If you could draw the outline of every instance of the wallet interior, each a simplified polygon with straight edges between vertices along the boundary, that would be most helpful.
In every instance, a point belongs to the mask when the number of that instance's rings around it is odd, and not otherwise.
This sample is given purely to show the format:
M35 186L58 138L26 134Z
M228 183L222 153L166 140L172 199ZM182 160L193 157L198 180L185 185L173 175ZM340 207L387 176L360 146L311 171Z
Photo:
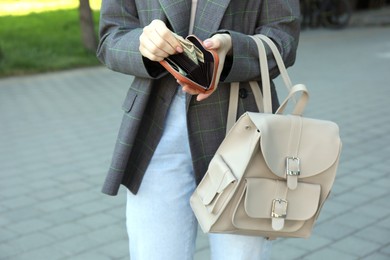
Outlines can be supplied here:
M212 82L213 78L214 60L213 55L209 51L205 50L201 43L200 43L194 38L186 38L191 41L197 47L202 51L204 58L204 63L198 59L198 65L193 60L183 53L176 54L169 56L166 60L172 68L173 68L182 75L187 78L198 84L203 88L207 90Z

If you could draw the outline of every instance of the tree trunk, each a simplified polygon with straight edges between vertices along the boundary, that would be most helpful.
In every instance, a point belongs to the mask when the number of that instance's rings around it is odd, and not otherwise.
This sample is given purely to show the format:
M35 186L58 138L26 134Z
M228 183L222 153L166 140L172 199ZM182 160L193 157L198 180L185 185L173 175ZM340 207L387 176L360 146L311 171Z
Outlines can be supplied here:
M97 48L97 43L98 45L97 39L94 28L94 23L93 18L92 11L90 7L89 0L80 0L79 11L80 16L80 20L81 36L84 47L88 50L95 52Z

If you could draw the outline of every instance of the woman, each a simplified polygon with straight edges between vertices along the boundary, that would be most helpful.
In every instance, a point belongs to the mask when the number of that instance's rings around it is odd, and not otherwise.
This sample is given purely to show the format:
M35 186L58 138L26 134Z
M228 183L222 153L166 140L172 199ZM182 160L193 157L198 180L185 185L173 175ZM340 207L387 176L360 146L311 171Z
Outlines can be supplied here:
M197 223L189 204L190 196L206 171L208 164L225 135L226 120L230 82L247 82L251 80L260 80L257 47L249 35L265 34L277 44L287 67L294 63L299 34L299 0L195 0L103 0L100 25L100 42L97 54L99 58L109 69L135 76L122 106L125 112L118 136L111 166L102 191L110 195L116 195L121 183L127 188L127 202L126 217L131 259L179 259L192 259L195 249ZM208 95L201 94L185 85L181 86L159 63L164 58L184 50L172 33L185 37L191 33L203 40L206 47L214 50L220 55L220 83L214 92ZM263 238L257 237L222 234L209 234L211 259L268 259L270 252L270 243ZM238 116L247 111L258 111L249 86L241 84ZM269 57L271 76L275 78L278 74L273 58ZM277 108L277 96L273 88L273 105Z

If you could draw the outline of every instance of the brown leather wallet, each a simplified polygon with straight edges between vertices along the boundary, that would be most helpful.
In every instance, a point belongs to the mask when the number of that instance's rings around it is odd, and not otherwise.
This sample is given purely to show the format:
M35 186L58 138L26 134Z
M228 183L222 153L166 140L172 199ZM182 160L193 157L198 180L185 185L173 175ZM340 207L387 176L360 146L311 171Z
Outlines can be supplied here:
M178 38L185 52L172 55L159 62L161 65L178 80L183 83L186 84L202 93L208 93L214 90L216 82L216 78L219 62L219 58L215 50L207 50L204 46L202 41L193 35L190 35L185 38Z

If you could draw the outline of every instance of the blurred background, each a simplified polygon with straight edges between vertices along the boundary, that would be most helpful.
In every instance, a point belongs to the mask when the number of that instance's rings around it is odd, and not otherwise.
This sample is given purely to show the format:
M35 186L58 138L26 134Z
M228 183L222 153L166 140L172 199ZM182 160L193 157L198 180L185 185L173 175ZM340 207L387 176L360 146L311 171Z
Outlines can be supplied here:
M94 54L97 43L97 30L99 19L100 0L60 0L56 1L44 0L0 0L0 77L50 71L89 66L94 66L99 64ZM312 29L321 27L336 28L344 28L349 25L352 13L383 8L389 4L389 0L347 0L333 1L311 0L301 0L302 18L302 27Z
M87 66L94 66L99 64L94 54L97 43L97 30L99 18L99 12L101 0L60 0L56 1L44 0L0 0L0 77L66 69Z

